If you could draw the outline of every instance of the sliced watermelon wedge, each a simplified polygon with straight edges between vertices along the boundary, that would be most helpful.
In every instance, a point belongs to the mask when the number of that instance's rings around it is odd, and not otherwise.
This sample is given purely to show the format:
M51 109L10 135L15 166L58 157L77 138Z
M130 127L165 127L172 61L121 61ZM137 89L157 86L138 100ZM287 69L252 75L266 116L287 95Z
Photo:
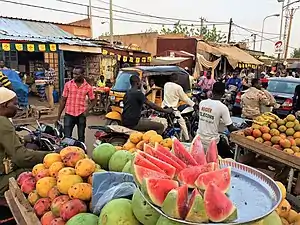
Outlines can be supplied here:
M147 179L144 179L142 186L143 191L147 194L152 203L156 205L161 207L168 194L171 190L176 189L178 186L178 182L173 180L167 179L149 178L145 178Z
M171 165L176 168L176 174L177 174L184 168L182 167L176 162L167 156L155 149L151 150L153 151L153 155L151 156L155 156L154 157Z
M153 153L154 148L151 148L153 147L147 144L144 144L144 152L145 152L150 155L153 156L154 156L154 151Z
M195 184L198 188L205 191L210 183L214 183L223 193L227 193L230 188L231 178L231 167L227 167L219 170L214 171L201 174L199 176L195 182Z
M140 154L136 154L135 159L134 157L134 162L132 162L136 165L142 166L149 169L162 173L166 173L161 168L154 164L150 161L144 157ZM174 174L175 172L175 167L174 169Z
M167 149L163 147L163 146L158 143L156 143L155 148L158 151L162 153L173 160L177 163L183 168L186 168L187 166L183 161L178 158L171 152Z
M143 179L148 178L157 178L166 179L170 179L170 177L164 173L161 173L144 167L136 165L133 164L133 171L134 177L137 183L140 185L142 184Z
M217 186L217 185L212 182L210 183L209 183L206 190L204 194L204 202L207 215L210 221L215 222L231 222L237 219L237 210L233 203L231 201Z
M218 161L218 152L216 140L213 140L211 141L206 154L206 159L207 163L211 162L215 162L215 163L219 164Z
M187 210L188 192L188 188L187 184L177 188L170 191L165 199L161 208L164 213L169 216L176 219L184 219L186 215Z
M190 166L194 166L198 165L196 161L192 156L185 148L184 146L178 139L174 138L173 141L173 148L175 155L187 165Z
M213 171L216 169L217 165L214 163L210 163L202 166L194 166L187 168L186 168L179 172L177 178L180 183L187 184L189 188L194 188L196 187L195 182L199 176L199 175L204 173Z
M194 189L191 195L189 202L187 214L185 218L186 221L198 223L203 223L208 222L208 216L207 216L204 204L204 201L201 195L197 189Z
M198 164L199 165L205 165L207 163L204 148L202 144L201 139L199 135L198 135L193 139L193 143L192 141L190 152L192 156L196 161Z
M138 151L138 155L139 155L144 158L152 164L159 168L162 171L172 178L174 177L176 172L176 168L169 164L154 157L144 152L140 151Z

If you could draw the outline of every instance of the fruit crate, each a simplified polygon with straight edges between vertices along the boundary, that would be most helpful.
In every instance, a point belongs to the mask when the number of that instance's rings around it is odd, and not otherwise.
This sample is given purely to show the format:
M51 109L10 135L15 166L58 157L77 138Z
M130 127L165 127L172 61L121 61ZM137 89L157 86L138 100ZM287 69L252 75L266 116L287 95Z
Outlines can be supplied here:
M5 198L10 209L13 215L15 220L18 225L41 225L41 224L38 218L35 214L33 209L25 196L19 187L15 179L10 177L9 182L9 190L5 192Z
M266 157L267 157L275 161L282 163L291 168L295 169L300 170L300 158L297 157L276 149L270 146L265 145L261 143L251 140L242 135L241 136L242 131L239 131L231 133L230 137L230 141L238 145L239 146Z

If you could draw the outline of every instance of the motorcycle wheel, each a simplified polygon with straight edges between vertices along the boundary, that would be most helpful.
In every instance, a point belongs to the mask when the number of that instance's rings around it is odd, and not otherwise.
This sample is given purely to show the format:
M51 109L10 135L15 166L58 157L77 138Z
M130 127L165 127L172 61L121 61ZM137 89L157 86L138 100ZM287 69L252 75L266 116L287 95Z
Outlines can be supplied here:
M121 121L108 119L106 121L106 125L121 125Z
M113 137L111 138L106 142L109 143L115 146L122 146L127 142L128 138L124 137Z

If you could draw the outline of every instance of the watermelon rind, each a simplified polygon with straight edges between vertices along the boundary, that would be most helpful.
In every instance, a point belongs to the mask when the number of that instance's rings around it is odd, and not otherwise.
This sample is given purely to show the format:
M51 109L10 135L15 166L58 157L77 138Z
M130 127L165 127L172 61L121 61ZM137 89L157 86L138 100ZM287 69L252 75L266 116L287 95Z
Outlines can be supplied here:
M139 185L141 185L143 181L143 179L148 178L157 178L166 179L170 179L170 177L168 175L152 170L149 169L141 166L135 165L132 161L132 170L135 182Z
M177 206L178 192L174 189L169 192L165 200L164 201L162 206L161 209L167 216L177 219L181 219L179 209Z
M168 179L167 179L147 178L143 180L142 187L142 192L147 199L148 199L154 204L160 207L161 207L168 194L171 190L175 189L179 186L177 181Z
M198 164L194 158L192 156L186 149L184 146L178 139L174 138L173 141L173 150L176 156L181 160L187 165L190 166L194 166L198 165Z
M237 219L238 215L237 209L229 198L212 182L208 185L207 189L204 194L204 203L207 215L210 221L215 222L231 222Z
M216 184L220 189L223 193L227 193L230 189L231 179L231 167L227 167L227 168L220 169L215 171L207 172L199 175L199 176L195 182L196 187L197 187L202 190L206 190L208 185L212 182Z
M198 164L199 165L203 165L207 164L206 157L203 145L202 144L201 139L199 135L196 135L192 142L190 149L190 153L194 159L195 159Z
M186 221L200 223L208 222L208 220L209 220L205 209L204 202L204 201L197 189L194 189L189 203L189 207L187 215L185 218Z

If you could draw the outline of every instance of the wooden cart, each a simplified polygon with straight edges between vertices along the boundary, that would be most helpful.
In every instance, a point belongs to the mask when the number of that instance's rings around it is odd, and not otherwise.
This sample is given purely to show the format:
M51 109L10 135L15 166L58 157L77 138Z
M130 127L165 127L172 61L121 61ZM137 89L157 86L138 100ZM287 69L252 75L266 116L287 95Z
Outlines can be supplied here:
M5 192L5 198L10 209L13 215L15 220L18 225L41 225L41 224L38 218L35 214L33 209L28 201L22 192L14 178L10 178L9 181L9 190Z
M237 160L240 154L240 153L241 148L243 148L251 151L258 154L266 157L277 162L279 162L291 168L289 173L287 191L289 193L291 193L292 183L294 175L295 169L300 171L300 158L297 157L275 149L270 146L265 145L261 143L251 140L240 134L241 130L237 132L233 132L230 136L230 141L236 144L236 146L234 160Z

